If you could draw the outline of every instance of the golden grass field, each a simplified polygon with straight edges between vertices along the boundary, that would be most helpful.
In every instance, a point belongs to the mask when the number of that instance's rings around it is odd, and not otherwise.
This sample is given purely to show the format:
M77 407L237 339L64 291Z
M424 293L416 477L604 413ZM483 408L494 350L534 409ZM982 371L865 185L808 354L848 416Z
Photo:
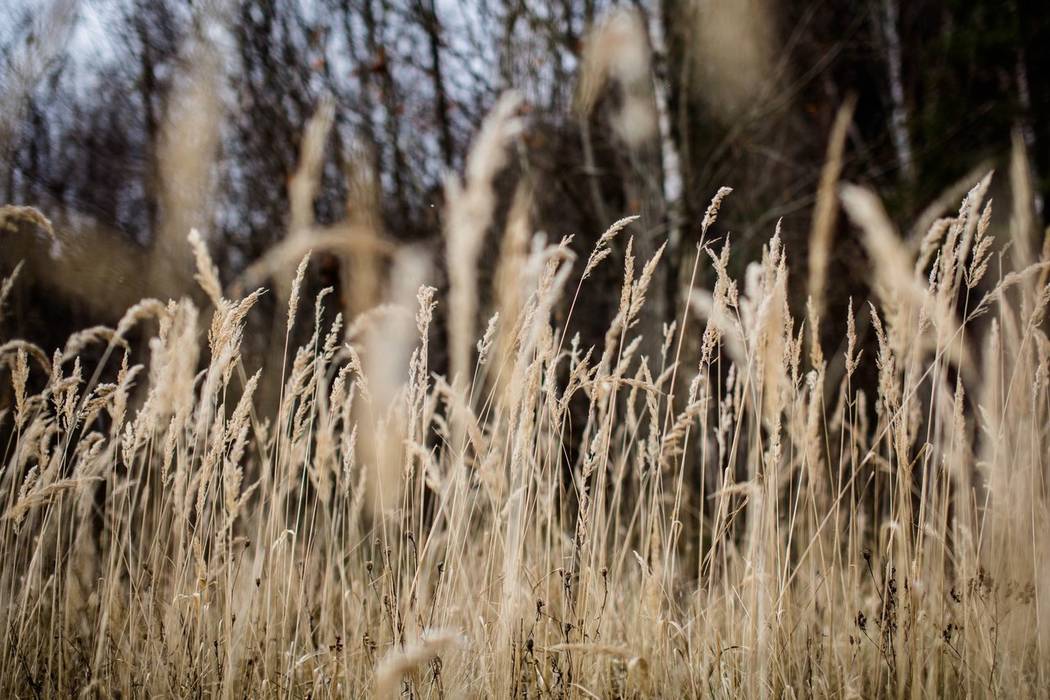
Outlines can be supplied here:
M786 250L776 232L740 280L730 277L731 244L710 231L728 189L719 191L685 247L693 279L662 338L643 346L636 330L660 256L634 259L629 218L612 225L586 260L576 259L567 241L534 239L527 221L511 221L497 262L492 320L479 320L479 244L493 213L492 179L516 130L513 98L492 112L467 163L467 176L449 186L445 231L450 283L447 299L425 284L431 261L411 247L396 251L383 305L344 324L300 297L308 255L288 287L286 333L313 328L308 343L286 349L279 410L266 416L252 404L261 376L241 349L243 328L259 293L224 288L201 235L189 237L207 303L143 299L113 328L90 328L53 352L16 339L0 339L13 404L0 415L5 442L0 448L0 694L4 697L896 697L1042 696L1050 685L1050 391L1050 347L1045 328L1050 254L1032 255L1022 195L1001 231L993 230L987 177L918 241L898 235L874 192L836 183L834 152L818 200L818 221L808 251ZM841 349L821 348L818 339L836 199L859 230L871 260L873 299L853 301ZM591 295L619 293L619 311L598 347L581 347L571 311ZM787 255L809 258L809 310L795 317L788 305ZM430 371L431 321L439 304L448 316L450 378ZM613 243L627 248L620 290L596 289L589 273L612 262ZM103 347L113 382L79 357ZM133 330L142 343L142 366L124 339ZM863 367L876 367L877 386L856 380ZM698 286L704 271L715 271L713 290ZM856 338L862 327L876 340L865 350Z

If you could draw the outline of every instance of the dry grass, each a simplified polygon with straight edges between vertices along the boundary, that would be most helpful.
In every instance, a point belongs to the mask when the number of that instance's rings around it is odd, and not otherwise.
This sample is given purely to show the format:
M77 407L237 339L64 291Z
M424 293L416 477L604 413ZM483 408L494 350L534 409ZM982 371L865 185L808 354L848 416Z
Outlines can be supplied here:
M14 402L0 417L8 441L0 453L0 696L384 696L437 697L978 696L1039 694L1050 681L1050 507L1045 480L1050 456L1050 343L1044 330L1047 260L1017 249L1032 223L1023 198L1015 203L1013 251L1005 260L989 229L983 181L923 244L928 265L917 264L871 192L849 186L841 191L848 215L865 230L878 295L871 312L878 353L861 353L851 310L842 381L827 387L825 357L787 307L787 252L775 234L740 284L728 275L729 244L712 251L704 239L728 190L720 190L702 227L694 270L711 265L718 275L714 290L683 290L679 321L665 330L661 357L639 357L635 328L662 249L650 260L626 259L620 306L601 347L581 348L572 327L552 323L559 301L606 293L585 276L576 291L564 288L574 259L567 243L531 239L524 207L516 206L499 269L496 314L475 344L478 245L492 212L491 179L516 128L513 99L502 101L470 160L465 184L449 180L448 255L450 259L453 378L434 376L427 363L436 290L423 284L430 262L413 250L395 252L387 303L350 325L315 314L310 342L286 352L280 408L271 420L252 410L258 378L239 349L245 318L258 297L222 289L201 237L192 237L199 280L214 308L149 299L130 309L117 329L91 328L53 355L20 340L0 344ZM157 320L146 367L130 364L123 333L144 318ZM836 172L829 172L815 237L827 247ZM585 267L608 264L608 239L631 236L626 218L603 235ZM88 343L107 343L108 371L83 366L77 352ZM285 293L288 331L299 315L302 266ZM878 369L877 391L859 389L858 368L868 362ZM819 251L812 286L823 295L827 251ZM700 338L698 358L680 356L686 337ZM990 268L1002 279L987 292L979 284ZM206 343L196 329L210 315ZM819 324L818 301L806 322Z

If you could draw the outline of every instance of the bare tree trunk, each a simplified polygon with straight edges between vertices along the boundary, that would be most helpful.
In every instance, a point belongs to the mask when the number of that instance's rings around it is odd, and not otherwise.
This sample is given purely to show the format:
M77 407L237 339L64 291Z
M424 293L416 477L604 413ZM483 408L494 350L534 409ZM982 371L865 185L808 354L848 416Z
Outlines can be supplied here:
M373 64L367 70L378 75L384 110L384 119L385 137L390 147L392 156L391 173L395 189L394 196L400 214L407 215L408 205L405 178L407 171L407 166L400 143L397 90L390 70L388 54L384 45L380 43L382 27L375 11L374 0L367 0L363 4L363 16L366 32L366 44Z
M670 146L672 155L674 151L664 126L669 127L669 120L661 121L666 115L666 103L660 92L662 88L656 75L655 48L658 41L662 46L663 34L659 25L659 18L643 12L642 30L645 34L650 52L650 71L639 91L656 123L656 127L648 138L629 150L631 167L625 182L629 199L636 199L639 203L640 223L644 230L637 242L637 251L644 265L668 241L669 229L668 223L667 174L664 149ZM659 370L659 355L663 342L663 326L670 321L672 313L670 276L666 264L668 250L664 249L664 262L656 266L646 297L646 309L639 322L639 331L645 335L641 351L648 355L654 376ZM658 31L654 40L653 28Z
M154 101L157 90L154 62L148 24L142 16L138 14L134 21L134 29L140 43L140 65L139 90L142 103L146 136L146 148L147 176L145 205L147 210L147 220L151 235L156 233L158 226L158 208L156 195L160 181L160 165L157 161L157 143L159 132L159 118L156 113Z
M883 12L882 21L883 34L885 42L889 87L892 107L890 128L899 164L903 178L906 182L913 182L915 178L913 155L909 131L909 117L905 100L902 76L902 46L898 28L899 20L899 8L896 0L883 0L882 5Z
M444 80L441 56L441 29L434 0L418 0L417 13L428 39L431 67L431 76L434 93L436 119L439 131L439 139L445 168L452 169L454 153L454 147L449 114L449 104Z
M678 150L672 132L672 125L667 85L660 75L668 70L664 20L665 16L656 10L649 15L649 32L653 50L654 82L654 93L660 143L660 152L663 196L665 205L664 217L668 228L668 282L669 286L665 291L673 315L676 292L672 282L677 279L677 270L679 265L683 218L682 209L683 176Z

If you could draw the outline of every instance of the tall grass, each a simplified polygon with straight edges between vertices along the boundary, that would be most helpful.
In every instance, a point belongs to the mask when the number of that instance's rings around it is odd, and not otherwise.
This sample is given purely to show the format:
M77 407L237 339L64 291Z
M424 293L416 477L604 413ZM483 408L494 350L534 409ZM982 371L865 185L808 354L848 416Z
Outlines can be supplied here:
M1012 254L992 237L986 179L968 194L958 214L934 224L917 261L869 190L845 185L840 198L871 254L876 299L852 304L842 349L827 357L818 343L828 250L810 251L819 298L804 324L788 308L787 252L776 232L740 283L729 275L730 243L709 238L726 188L717 194L696 236L695 270L715 270L714 290L690 288L655 357L640 356L636 329L659 258L634 260L629 218L612 225L584 266L608 265L611 239L627 240L618 312L599 347L582 348L571 323L552 321L558 304L603 293L585 273L577 289L566 288L575 259L568 242L530 238L526 206L516 205L498 269L497 310L475 345L478 242L493 212L491 182L516 125L504 100L488 124L465 179L448 184L453 377L436 376L427 365L437 293L425 284L429 261L415 250L397 252L386 302L344 332L341 318L302 314L303 263L288 289L283 384L278 412L266 418L252 408L259 379L241 349L243 327L260 293L227 297L201 237L192 237L199 281L211 302L143 300L113 329L90 329L53 354L20 340L1 344L14 402L0 417L11 438L0 453L0 696L115 696L642 697L1024 695L1043 693L1050 682L1050 507L1045 480L1050 456L1050 344L1044 331L1050 263L1026 250L1031 223L1023 197L1014 202ZM146 319L155 320L146 366L133 364L125 336ZM826 178L813 245L829 246L835 175ZM79 350L102 342L109 371L81 364ZM295 324L313 324L308 343L288 348ZM866 353L856 334L868 325L878 348ZM877 390L858 379L869 362L877 369ZM698 338L699 357L682 356L686 338Z

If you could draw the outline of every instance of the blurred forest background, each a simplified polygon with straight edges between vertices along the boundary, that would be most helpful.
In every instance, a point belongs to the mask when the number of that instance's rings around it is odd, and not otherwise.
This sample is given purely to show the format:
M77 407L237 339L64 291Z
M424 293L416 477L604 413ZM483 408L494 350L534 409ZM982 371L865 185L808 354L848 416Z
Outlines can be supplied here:
M0 233L0 273L25 262L5 334L57 347L73 329L114 321L141 297L174 298L194 290L187 231L200 228L227 284L275 278L268 304L278 304L297 255L244 277L251 265L296 231L326 231L331 250L316 250L311 285L337 287L336 301L352 315L380 301L383 246L408 242L429 248L440 262L444 174L462 170L466 148L485 113L503 91L514 87L526 99L527 126L499 183L498 211L486 245L495 253L515 201L528 208L532 227L554 239L574 233L574 249L587 252L610 222L632 213L639 259L668 244L645 321L657 342L695 250L699 219L720 185L738 188L721 213L719 235L730 232L739 260L750 260L780 219L793 267L791 294L796 305L805 293L806 242L832 125L842 104L854 104L846 137L842 177L873 185L886 199L897 223L925 222L951 208L987 168L1005 164L1013 134L1028 150L1039 225L1050 182L1050 16L1045 4L1007 0L638 0L610 26L600 26L612 5L602 0L241 0L5 0L0 24L0 203L36 206L52 221L56 240L21 223ZM828 341L838 343L848 296L865 294L865 257L840 216L830 270ZM319 153L320 188L304 206L294 200L306 126L319 110L334 120ZM607 265L609 295L587 295L581 318L603 330L616 303L619 271ZM248 334L262 358L273 334Z

